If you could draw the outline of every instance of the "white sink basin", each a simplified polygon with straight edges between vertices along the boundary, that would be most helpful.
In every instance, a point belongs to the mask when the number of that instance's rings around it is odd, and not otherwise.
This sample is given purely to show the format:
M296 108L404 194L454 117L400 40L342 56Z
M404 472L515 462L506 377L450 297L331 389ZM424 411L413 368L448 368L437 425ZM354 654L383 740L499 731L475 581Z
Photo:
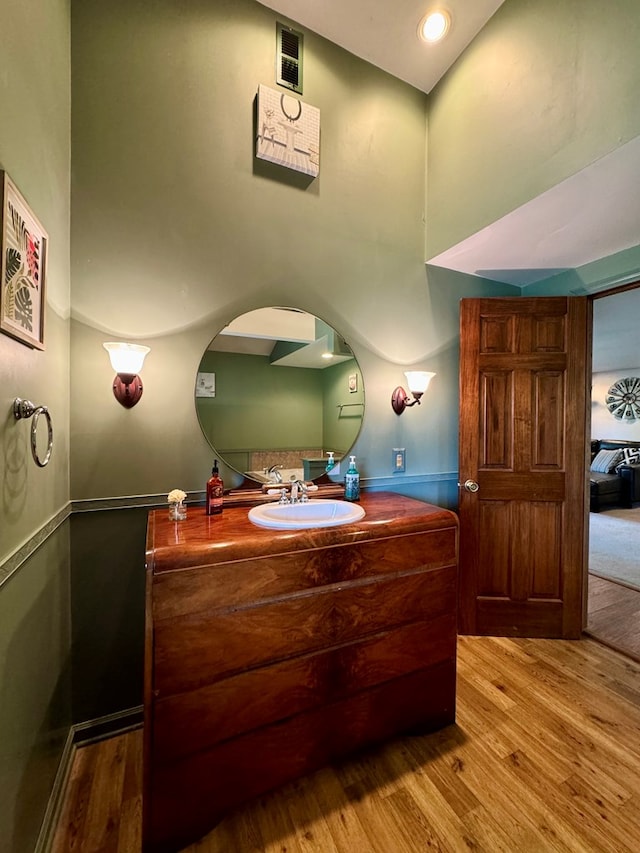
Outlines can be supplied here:
M320 499L296 504L281 504L275 503L258 505L250 509L248 516L250 521L258 526L275 529L300 529L337 526L353 523L363 518L366 512L359 504L341 500L325 499Z

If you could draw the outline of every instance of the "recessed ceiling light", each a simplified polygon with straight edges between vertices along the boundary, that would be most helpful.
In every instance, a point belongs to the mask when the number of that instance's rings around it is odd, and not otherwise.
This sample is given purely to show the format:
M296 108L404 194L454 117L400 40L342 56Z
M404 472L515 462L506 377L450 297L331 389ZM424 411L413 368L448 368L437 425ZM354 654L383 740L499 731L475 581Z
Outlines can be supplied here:
M450 28L451 20L450 14L445 10L436 10L426 14L421 21L418 28L418 32L421 39L430 43L436 42L442 39L446 34Z

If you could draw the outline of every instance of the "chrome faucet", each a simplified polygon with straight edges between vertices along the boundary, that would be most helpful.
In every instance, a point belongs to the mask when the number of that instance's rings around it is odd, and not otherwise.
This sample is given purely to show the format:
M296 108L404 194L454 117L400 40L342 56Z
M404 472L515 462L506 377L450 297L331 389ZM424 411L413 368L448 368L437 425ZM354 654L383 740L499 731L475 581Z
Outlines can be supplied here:
M282 465L275 464L270 467L265 469L265 473L269 476L270 481L276 483L282 483L282 476L279 469L283 469Z
M296 480L291 483L291 503L294 504L298 502L306 503L309 500L308 495L308 489L303 480ZM298 499L298 494L299 490L302 494Z

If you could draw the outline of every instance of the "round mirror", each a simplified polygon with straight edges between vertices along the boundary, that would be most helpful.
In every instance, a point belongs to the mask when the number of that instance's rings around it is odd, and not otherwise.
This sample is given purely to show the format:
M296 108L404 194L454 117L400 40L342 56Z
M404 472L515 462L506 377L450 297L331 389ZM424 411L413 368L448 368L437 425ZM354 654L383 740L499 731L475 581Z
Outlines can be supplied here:
M330 452L337 463L347 455L357 438L364 416L364 391L361 372L350 348L335 330L314 316L294 308L273 307L259 309L240 316L221 331L213 340L202 357L196 378L195 403L200 426L216 457L246 478L261 484L301 479L312 480L324 475Z

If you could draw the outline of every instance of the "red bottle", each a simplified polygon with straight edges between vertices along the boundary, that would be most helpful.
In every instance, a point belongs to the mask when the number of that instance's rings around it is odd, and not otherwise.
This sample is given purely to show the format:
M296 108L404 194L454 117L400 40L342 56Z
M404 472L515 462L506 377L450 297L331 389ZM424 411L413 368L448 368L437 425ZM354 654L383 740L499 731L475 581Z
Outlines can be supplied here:
M206 491L206 515L220 514L223 509L223 481L219 475L218 462L216 458L212 471L212 475L207 482Z

